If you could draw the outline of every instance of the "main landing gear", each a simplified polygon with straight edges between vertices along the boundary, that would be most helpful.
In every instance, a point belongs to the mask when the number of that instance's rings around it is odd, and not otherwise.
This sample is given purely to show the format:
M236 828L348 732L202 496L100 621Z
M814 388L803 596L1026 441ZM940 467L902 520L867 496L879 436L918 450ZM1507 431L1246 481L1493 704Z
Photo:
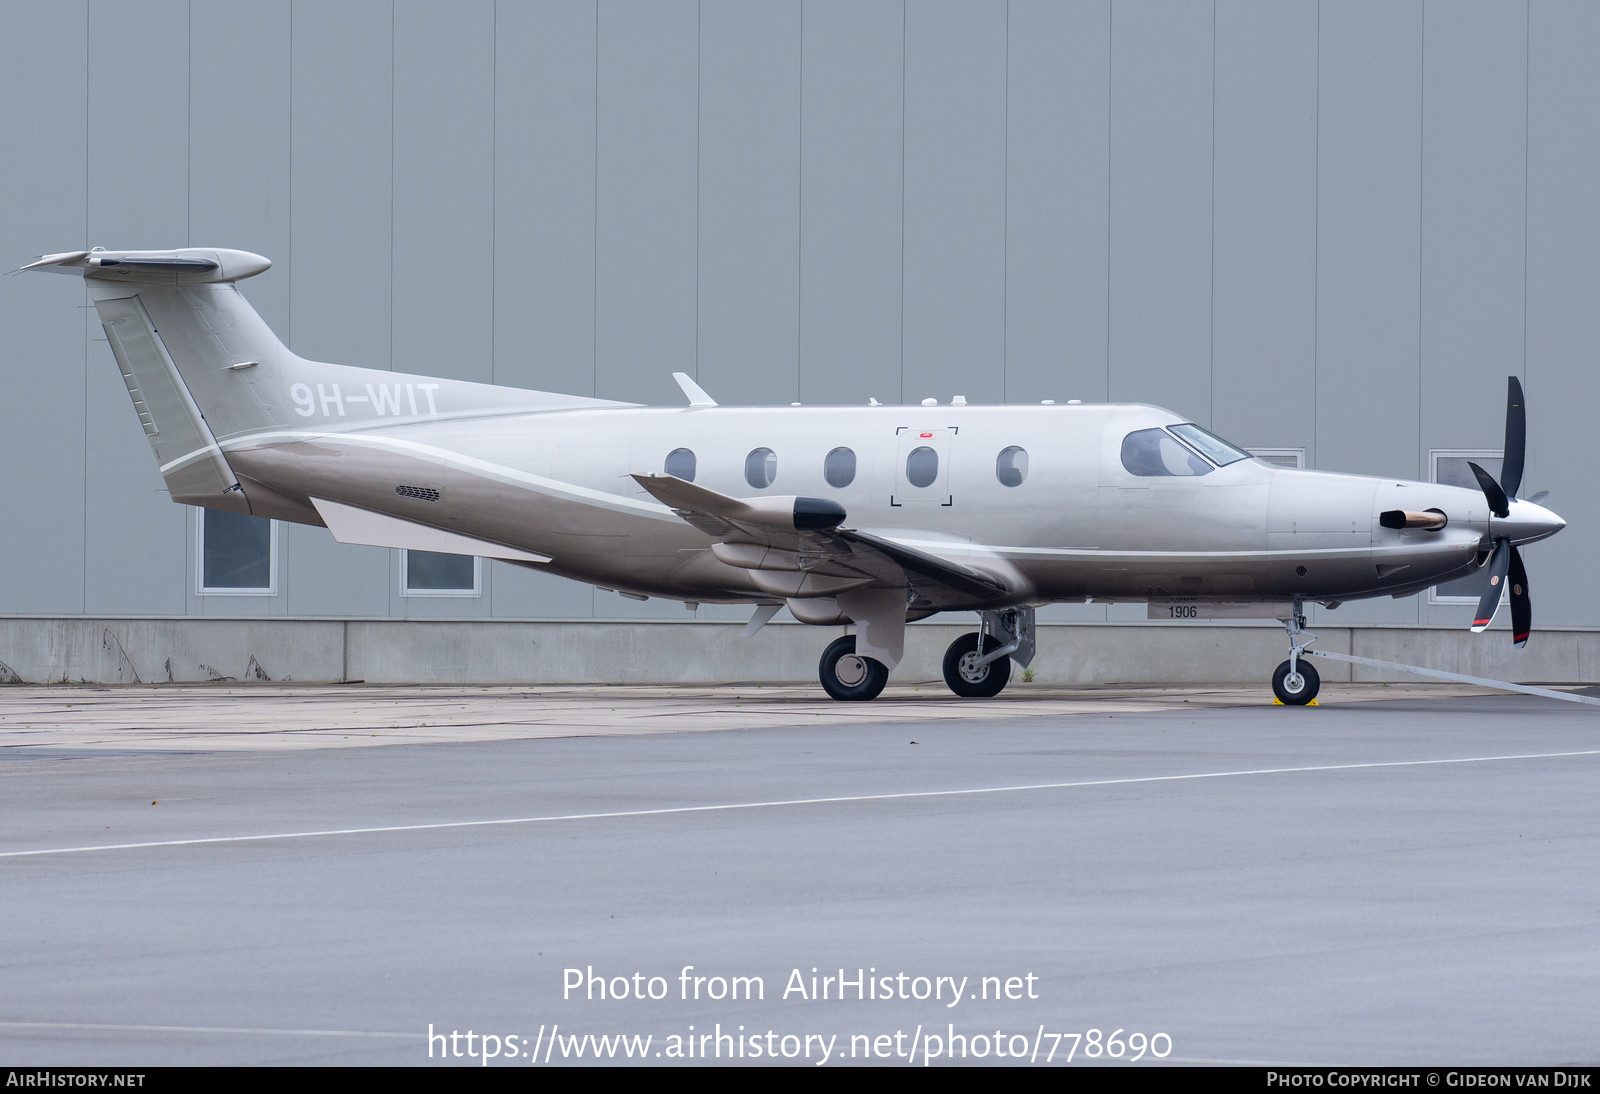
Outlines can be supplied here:
M877 697L886 685L890 670L876 659L856 654L856 636L848 635L833 641L823 653L819 666L819 677L824 690L834 699L840 701L868 701Z
M1291 617L1283 621L1288 632L1290 643L1290 658L1278 666L1272 677L1272 687L1277 698L1285 705L1307 705L1315 699L1320 687L1320 679L1316 669L1304 658L1305 648L1317 637L1304 631L1306 621L1302 608L1302 599L1295 597Z
M995 696L1006 686L1010 677L1010 651L994 638L980 633L968 633L957 638L948 648L943 661L943 673L946 683L954 694L961 697L982 698Z
M943 673L946 683L955 695L968 698L986 698L998 695L1009 682L1013 659L1025 667L1031 662L1034 652L1034 610L1030 607L980 612L980 631L959 636L948 648L943 661Z
M952 692L960 697L979 698L996 696L1010 680L1012 660L1026 668L1035 653L1034 611L1030 606L980 612L980 631L959 636L947 649L943 664L944 677ZM890 670L875 658L857 653L857 636L847 635L834 640L825 650L819 664L819 680L829 696L838 701L868 701L877 697L885 688Z

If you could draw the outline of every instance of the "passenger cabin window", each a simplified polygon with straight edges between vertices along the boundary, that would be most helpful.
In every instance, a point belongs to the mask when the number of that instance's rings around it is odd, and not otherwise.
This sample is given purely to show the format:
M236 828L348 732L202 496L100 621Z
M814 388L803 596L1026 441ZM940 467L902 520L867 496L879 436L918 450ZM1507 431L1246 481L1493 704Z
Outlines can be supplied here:
M777 465L776 454L769 448L757 448L749 453L745 462L745 476L749 485L757 489L763 489L771 485L775 481Z
M669 453L665 459L664 470L667 475L673 476L690 482L694 481L696 470L696 457L692 451L686 448L678 448Z
M996 463L996 475L999 482L1008 487L1018 487L1025 480L1028 470L1028 456L1025 450L1017 446L1010 446L1000 451Z
M914 449L908 454L906 464L906 477L912 486L922 488L932 485L938 476L938 453L931 447L921 446Z
M1121 460L1126 470L1134 475L1144 477L1169 477L1200 476L1208 473L1213 467L1176 440L1163 429L1154 428L1132 432L1124 440L1121 451Z
M844 488L852 483L856 473L856 456L852 449L845 447L837 447L827 453L824 462L824 476L828 484L836 488Z

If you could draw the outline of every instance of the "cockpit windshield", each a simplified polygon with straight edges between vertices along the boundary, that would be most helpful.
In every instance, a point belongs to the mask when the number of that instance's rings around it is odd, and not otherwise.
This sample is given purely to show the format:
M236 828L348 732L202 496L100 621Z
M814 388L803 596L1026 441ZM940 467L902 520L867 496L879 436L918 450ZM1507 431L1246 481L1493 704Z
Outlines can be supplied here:
M1250 458L1250 454L1191 422L1169 427L1172 432L1197 449L1219 467Z

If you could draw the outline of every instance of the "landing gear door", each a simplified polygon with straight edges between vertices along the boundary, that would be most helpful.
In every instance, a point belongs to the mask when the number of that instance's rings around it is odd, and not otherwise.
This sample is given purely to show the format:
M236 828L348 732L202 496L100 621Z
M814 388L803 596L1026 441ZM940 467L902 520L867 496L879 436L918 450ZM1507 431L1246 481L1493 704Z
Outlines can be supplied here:
M897 429L897 450L894 491L891 497L891 506L948 507L953 506L953 497L949 488L951 443L959 428L923 428L902 426Z

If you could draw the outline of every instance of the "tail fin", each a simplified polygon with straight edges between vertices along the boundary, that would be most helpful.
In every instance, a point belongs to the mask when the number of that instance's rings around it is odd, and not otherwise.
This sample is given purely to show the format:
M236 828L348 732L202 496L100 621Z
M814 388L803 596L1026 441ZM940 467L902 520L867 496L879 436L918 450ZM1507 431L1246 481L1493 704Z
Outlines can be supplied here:
M79 251L45 256L23 268L83 276L174 501L320 524L308 501L281 496L268 484L236 475L226 455L244 435L313 429L359 429L477 411L522 412L628 405L611 401L310 361L298 357L282 344L234 285L271 267L265 257L237 250L188 248L169 251Z
M46 256L22 268L83 275L132 399L174 501L249 513L250 507L217 442L240 433L277 424L272 408L255 388L259 377L274 376L291 355L236 289L234 282L269 269L271 263L261 256L232 250L192 248L161 252L80 251Z

